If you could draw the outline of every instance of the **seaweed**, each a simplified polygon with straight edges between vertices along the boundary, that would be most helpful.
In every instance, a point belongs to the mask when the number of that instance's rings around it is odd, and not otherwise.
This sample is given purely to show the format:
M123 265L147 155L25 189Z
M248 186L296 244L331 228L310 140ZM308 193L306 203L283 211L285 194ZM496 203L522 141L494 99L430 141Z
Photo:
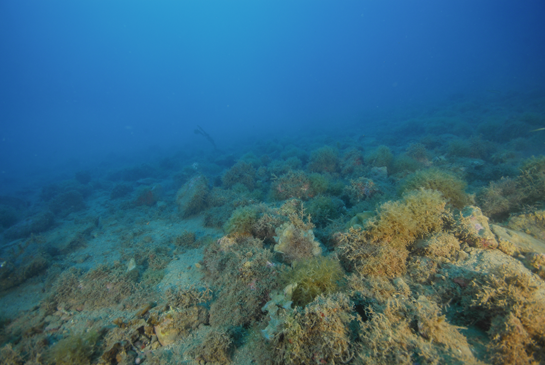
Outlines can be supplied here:
M418 171L408 176L402 184L399 190L401 193L422 188L436 190L442 193L443 197L454 207L460 209L469 204L470 204L471 200L465 192L465 189L467 185L464 181L452 173L435 168L431 168L424 170Z
M323 257L319 256L294 262L291 269L283 273L282 279L286 285L296 285L292 295L292 299L295 305L303 307L311 302L319 295L325 295L337 292L340 288L340 282L344 275L343 270L338 259L331 257Z
M352 360L354 353L352 342L353 335L349 324L356 318L353 312L352 304L347 296L341 293L337 293L326 296L320 296L304 308L298 308L292 311L288 311L282 318L281 331L275 335L272 341L276 364L290 364L299 365L315 363L322 364L334 364L347 363Z
M56 365L91 364L92 359L96 349L97 342L100 336L96 330L91 329L90 331L82 334L74 334L61 340L52 347L46 354L46 358L50 362Z
M332 173L337 171L339 167L338 155L338 151L332 147L329 146L325 146L311 152L310 160L308 166L308 170L312 172L321 172L319 173L327 172Z
M409 254L408 248L416 239L420 239L443 229L447 220L450 216L450 212L446 208L446 202L439 191L421 189L407 193L398 201L384 203L378 210L377 217L368 220L365 229L357 228L351 228L340 237L342 243L340 247L341 257L347 266L363 275L395 277L404 274L406 267L406 260Z

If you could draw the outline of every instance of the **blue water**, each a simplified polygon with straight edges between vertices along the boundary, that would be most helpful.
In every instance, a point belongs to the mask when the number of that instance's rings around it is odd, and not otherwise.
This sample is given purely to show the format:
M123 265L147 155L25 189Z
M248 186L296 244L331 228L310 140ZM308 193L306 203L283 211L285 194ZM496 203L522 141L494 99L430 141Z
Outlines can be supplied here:
M27 2L5 1L0 4L0 167L3 178L26 180L38 170L58 169L59 165L70 163L85 167L115 156L132 156L152 148L176 150L199 148L202 141L192 132L197 124L214 134L218 144L224 146L313 131L315 123L326 129L333 125L338 128L358 120L373 129L373 118L362 118L368 113L403 107L425 106L454 94L481 95L489 90L504 92L543 89L545 57L545 5L541 0L520 2L487 0L447 2L427 1L283 1L267 2L245 1L99 1L79 2L67 1Z

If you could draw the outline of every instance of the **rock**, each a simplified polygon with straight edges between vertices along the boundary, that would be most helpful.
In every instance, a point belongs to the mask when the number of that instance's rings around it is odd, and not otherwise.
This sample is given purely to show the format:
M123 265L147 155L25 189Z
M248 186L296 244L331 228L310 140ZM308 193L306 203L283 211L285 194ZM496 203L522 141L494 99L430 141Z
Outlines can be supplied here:
M50 202L49 207L56 216L65 217L71 213L79 211L85 209L85 205L83 196L80 192L75 190L73 190L60 194L56 197Z
M462 210L461 215L457 218L461 232L462 240L464 241L473 247L484 249L493 249L498 248L498 243L489 226L489 219L483 215L480 208L473 206L467 206Z
M54 214L48 211L46 212L39 213L31 217L24 220L16 225L11 227L4 232L4 237L9 240L28 237L30 234L34 233L35 234L43 232L47 230L53 226L54 218Z
M545 210L540 210L533 213L514 216L510 218L507 226L511 229L517 231L523 232L541 241L545 241Z
M526 252L530 252L545 253L545 242L537 239L523 232L515 231L511 229L492 224L491 226L492 230L500 243L500 250L502 245L507 248L510 246L514 246L514 248L508 250L507 254L512 255L517 251Z
M208 323L208 312L204 307L198 306L194 306L180 311L176 310L172 310L162 315L159 320L159 324L155 325L154 328L158 340L162 346L167 346L188 335L200 325Z
M206 208L206 201L209 192L208 181L203 175L197 175L183 185L179 190L177 194L177 201L181 215L185 218L199 213Z

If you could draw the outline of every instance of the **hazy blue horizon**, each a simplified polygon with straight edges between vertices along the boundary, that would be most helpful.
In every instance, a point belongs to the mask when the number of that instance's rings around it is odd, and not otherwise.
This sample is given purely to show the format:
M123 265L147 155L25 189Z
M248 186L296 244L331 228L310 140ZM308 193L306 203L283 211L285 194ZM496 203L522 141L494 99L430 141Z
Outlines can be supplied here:
M214 135L219 145L226 145L272 136L292 135L312 128L312 123L352 123L367 112L437 102L455 94L480 95L487 90L518 91L537 89L543 85L545 57L545 3L536 0L523 2L483 0L448 2L424 1L283 1L267 2L245 1L102 1L84 2L62 1L30 2L3 1L0 7L0 79L1 83L0 112L0 166L3 177L50 167L68 161L97 161L113 154L117 156L158 146L168 149L192 148L207 141L192 132L198 124Z

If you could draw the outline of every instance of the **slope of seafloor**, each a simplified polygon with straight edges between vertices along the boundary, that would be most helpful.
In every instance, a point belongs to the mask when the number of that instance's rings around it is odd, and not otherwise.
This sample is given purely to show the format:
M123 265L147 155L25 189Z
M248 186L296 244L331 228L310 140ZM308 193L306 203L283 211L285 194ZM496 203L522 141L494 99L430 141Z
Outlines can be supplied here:
M11 195L0 195L0 354L3 364L366 364L545 364L545 161L541 131L545 118L541 94L507 94L475 100L455 98L442 106L382 120L389 128L372 136L362 133L360 123L344 134L315 134L265 141L223 153L186 152L131 166L80 171Z

